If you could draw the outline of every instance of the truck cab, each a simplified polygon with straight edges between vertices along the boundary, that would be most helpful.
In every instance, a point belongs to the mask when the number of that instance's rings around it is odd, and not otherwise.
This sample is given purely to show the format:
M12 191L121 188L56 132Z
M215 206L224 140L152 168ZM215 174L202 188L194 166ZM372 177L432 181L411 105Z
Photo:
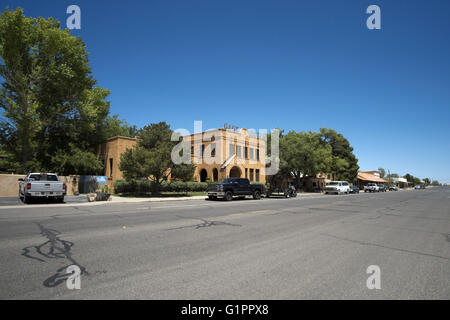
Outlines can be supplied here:
M230 201L235 197L245 198L247 196L251 196L255 199L259 199L265 195L265 189L264 185L258 184L251 184L249 180L245 178L228 178L223 180L217 184L209 184L207 188L207 195L210 200L214 200L220 198Z

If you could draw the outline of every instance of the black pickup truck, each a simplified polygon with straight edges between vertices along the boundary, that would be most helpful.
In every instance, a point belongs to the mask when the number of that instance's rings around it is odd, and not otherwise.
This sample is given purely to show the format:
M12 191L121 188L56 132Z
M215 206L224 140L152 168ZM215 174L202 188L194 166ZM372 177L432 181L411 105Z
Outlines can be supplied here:
M217 184L209 184L207 188L207 192L209 200L214 200L218 198L222 198L230 202L234 197L239 197L243 198L249 195L253 196L253 198L258 200L265 195L265 189L264 185L258 184L250 184L250 180L243 178L228 178L223 180Z

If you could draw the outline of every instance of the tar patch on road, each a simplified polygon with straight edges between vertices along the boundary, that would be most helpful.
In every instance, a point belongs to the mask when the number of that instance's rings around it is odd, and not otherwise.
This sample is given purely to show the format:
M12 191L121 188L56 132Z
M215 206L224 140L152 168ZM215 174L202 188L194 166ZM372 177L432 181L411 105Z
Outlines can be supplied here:
M217 226L226 226L241 227L241 225L218 221L213 221L202 219L195 219L203 222L198 224L193 225L185 226L174 228L167 229L166 231L178 230L181 229L192 228L196 229L207 228Z
M35 260L44 263L53 261L57 259L67 262L67 265L57 270L55 274L52 275L43 282L44 286L49 288L58 286L59 284L64 283L71 274L66 273L67 267L71 265L77 265L81 270L81 274L88 276L90 275L88 271L73 258L71 250L75 243L59 238L61 232L48 228L38 223L37 224L40 230L40 234L48 240L38 245L29 246L22 249L22 255L27 258Z

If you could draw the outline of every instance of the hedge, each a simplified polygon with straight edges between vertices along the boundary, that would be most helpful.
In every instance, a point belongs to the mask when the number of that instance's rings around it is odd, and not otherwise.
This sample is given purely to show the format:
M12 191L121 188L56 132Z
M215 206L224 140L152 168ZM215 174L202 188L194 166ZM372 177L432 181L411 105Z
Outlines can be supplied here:
M133 180L129 181L125 180L117 180L114 184L114 192L117 194L124 193L143 194L150 193L154 190L155 182L148 180ZM163 181L158 191L161 192L206 192L207 187L208 183L202 182L192 182L170 181Z

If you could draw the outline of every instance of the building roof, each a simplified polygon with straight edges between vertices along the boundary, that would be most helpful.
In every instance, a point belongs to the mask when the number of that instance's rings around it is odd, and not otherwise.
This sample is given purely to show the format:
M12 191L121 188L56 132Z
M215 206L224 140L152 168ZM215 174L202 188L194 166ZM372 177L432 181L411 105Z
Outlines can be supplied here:
M116 136L106 139L106 141L110 141L120 139L135 141L137 141L138 137L138 136L133 137L135 138L130 137L120 136Z
M386 183L387 181L372 174L371 174L364 172L359 172L357 176L357 179L365 181L375 182L382 183Z

